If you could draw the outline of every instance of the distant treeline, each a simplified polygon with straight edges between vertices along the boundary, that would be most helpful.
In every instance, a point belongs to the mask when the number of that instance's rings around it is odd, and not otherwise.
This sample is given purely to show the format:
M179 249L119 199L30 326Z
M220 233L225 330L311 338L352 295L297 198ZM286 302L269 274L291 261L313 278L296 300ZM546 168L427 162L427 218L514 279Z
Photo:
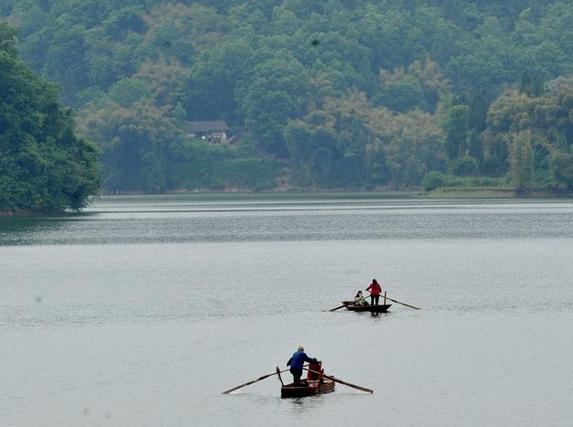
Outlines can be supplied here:
M64 102L77 110L81 133L101 147L104 185L108 191L163 191L182 188L271 188L279 184L305 188L397 188L484 184L514 187L523 193L532 190L567 192L573 190L573 44L571 0L181 0L3 0L0 13L18 31L20 56L37 72L60 85ZM183 130L187 121L224 119L239 139L233 146L218 146L188 138Z
M86 205L89 196L98 193L99 175L97 167L97 148L75 135L74 120L71 111L60 106L55 89L35 76L25 64L16 57L15 31L0 22L0 216L20 212L58 212L67 208L79 209Z

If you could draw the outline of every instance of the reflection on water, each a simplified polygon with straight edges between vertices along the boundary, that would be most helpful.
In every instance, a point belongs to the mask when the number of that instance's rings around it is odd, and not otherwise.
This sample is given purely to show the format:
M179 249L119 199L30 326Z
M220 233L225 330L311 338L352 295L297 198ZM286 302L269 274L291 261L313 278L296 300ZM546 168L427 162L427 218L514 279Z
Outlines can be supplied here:
M286 399L284 402L289 405L291 413L299 417L307 417L312 416L311 411L319 409L325 405L325 402L328 397L327 395L318 395L305 398Z
M66 226L66 218L59 219L53 218L0 218L0 245L15 244L24 244L30 240L30 236L37 236L53 234L57 234L60 228Z

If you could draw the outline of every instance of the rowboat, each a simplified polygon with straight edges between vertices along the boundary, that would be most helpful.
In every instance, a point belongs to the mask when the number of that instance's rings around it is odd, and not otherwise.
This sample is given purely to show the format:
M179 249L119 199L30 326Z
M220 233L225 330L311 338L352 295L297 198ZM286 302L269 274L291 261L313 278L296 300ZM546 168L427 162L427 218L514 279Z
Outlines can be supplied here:
M307 378L301 381L297 384L293 383L285 385L284 384L280 375L280 371L277 370L278 375L282 385L281 390L281 398L296 398L328 393L334 391L335 383L332 379L324 377L324 371L321 367L321 362L316 363L311 363L307 369L308 373Z
M324 371L321 366L321 362L312 363L302 368L308 372L307 378L296 384L293 383L285 385L280 374L288 369L282 370L276 366L276 372L264 375L254 380L252 380L223 392L223 394L229 394L244 387L258 382L277 374L281 384L281 398L304 397L327 393L334 391L335 383L340 383L349 387L369 393L374 393L371 389L347 382L329 375L324 374Z
M392 304L368 305L356 305L351 301L342 301L342 302L347 310L359 312L383 313L387 312L389 308L390 308Z

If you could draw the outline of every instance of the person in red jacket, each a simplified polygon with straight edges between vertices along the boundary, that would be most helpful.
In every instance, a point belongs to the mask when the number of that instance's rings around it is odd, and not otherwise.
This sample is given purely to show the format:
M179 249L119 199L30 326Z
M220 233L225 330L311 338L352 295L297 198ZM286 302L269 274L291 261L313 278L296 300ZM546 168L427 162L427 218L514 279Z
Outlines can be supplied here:
M380 295L382 291L382 289L380 285L375 278L374 280L373 278L372 282L366 290L370 292L371 301L371 305L378 305Z

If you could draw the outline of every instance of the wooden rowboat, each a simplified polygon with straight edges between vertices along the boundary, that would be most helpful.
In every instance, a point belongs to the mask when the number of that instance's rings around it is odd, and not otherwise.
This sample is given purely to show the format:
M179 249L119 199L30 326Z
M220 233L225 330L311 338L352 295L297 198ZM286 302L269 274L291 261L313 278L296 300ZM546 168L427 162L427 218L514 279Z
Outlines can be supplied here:
M392 304L368 305L354 305L353 301L343 301L342 303L344 304L346 309L351 311L362 312L380 313L384 313L388 311Z
M307 367L302 368L308 372L307 378L296 384L292 383L285 386L280 373L287 371L289 369L281 370L276 366L276 372L264 375L254 380L252 380L223 392L223 394L229 394L243 387L253 384L277 374L281 384L281 398L299 397L303 397L327 393L334 391L335 385L337 382L364 392L373 393L371 389L359 386L325 374L321 366L321 361L309 363Z
M283 384L281 388L281 398L293 398L304 397L328 393L334 391L335 385L335 381L332 380L323 376L323 370L321 367L321 362L316 363L311 363L308 369L308 373L307 378L296 384L293 383L285 385ZM282 385L282 379L279 372L279 378Z
M281 398L291 398L312 396L312 395L328 393L334 391L335 385L334 381L325 378L321 382L302 380L297 386L293 383L281 387Z

